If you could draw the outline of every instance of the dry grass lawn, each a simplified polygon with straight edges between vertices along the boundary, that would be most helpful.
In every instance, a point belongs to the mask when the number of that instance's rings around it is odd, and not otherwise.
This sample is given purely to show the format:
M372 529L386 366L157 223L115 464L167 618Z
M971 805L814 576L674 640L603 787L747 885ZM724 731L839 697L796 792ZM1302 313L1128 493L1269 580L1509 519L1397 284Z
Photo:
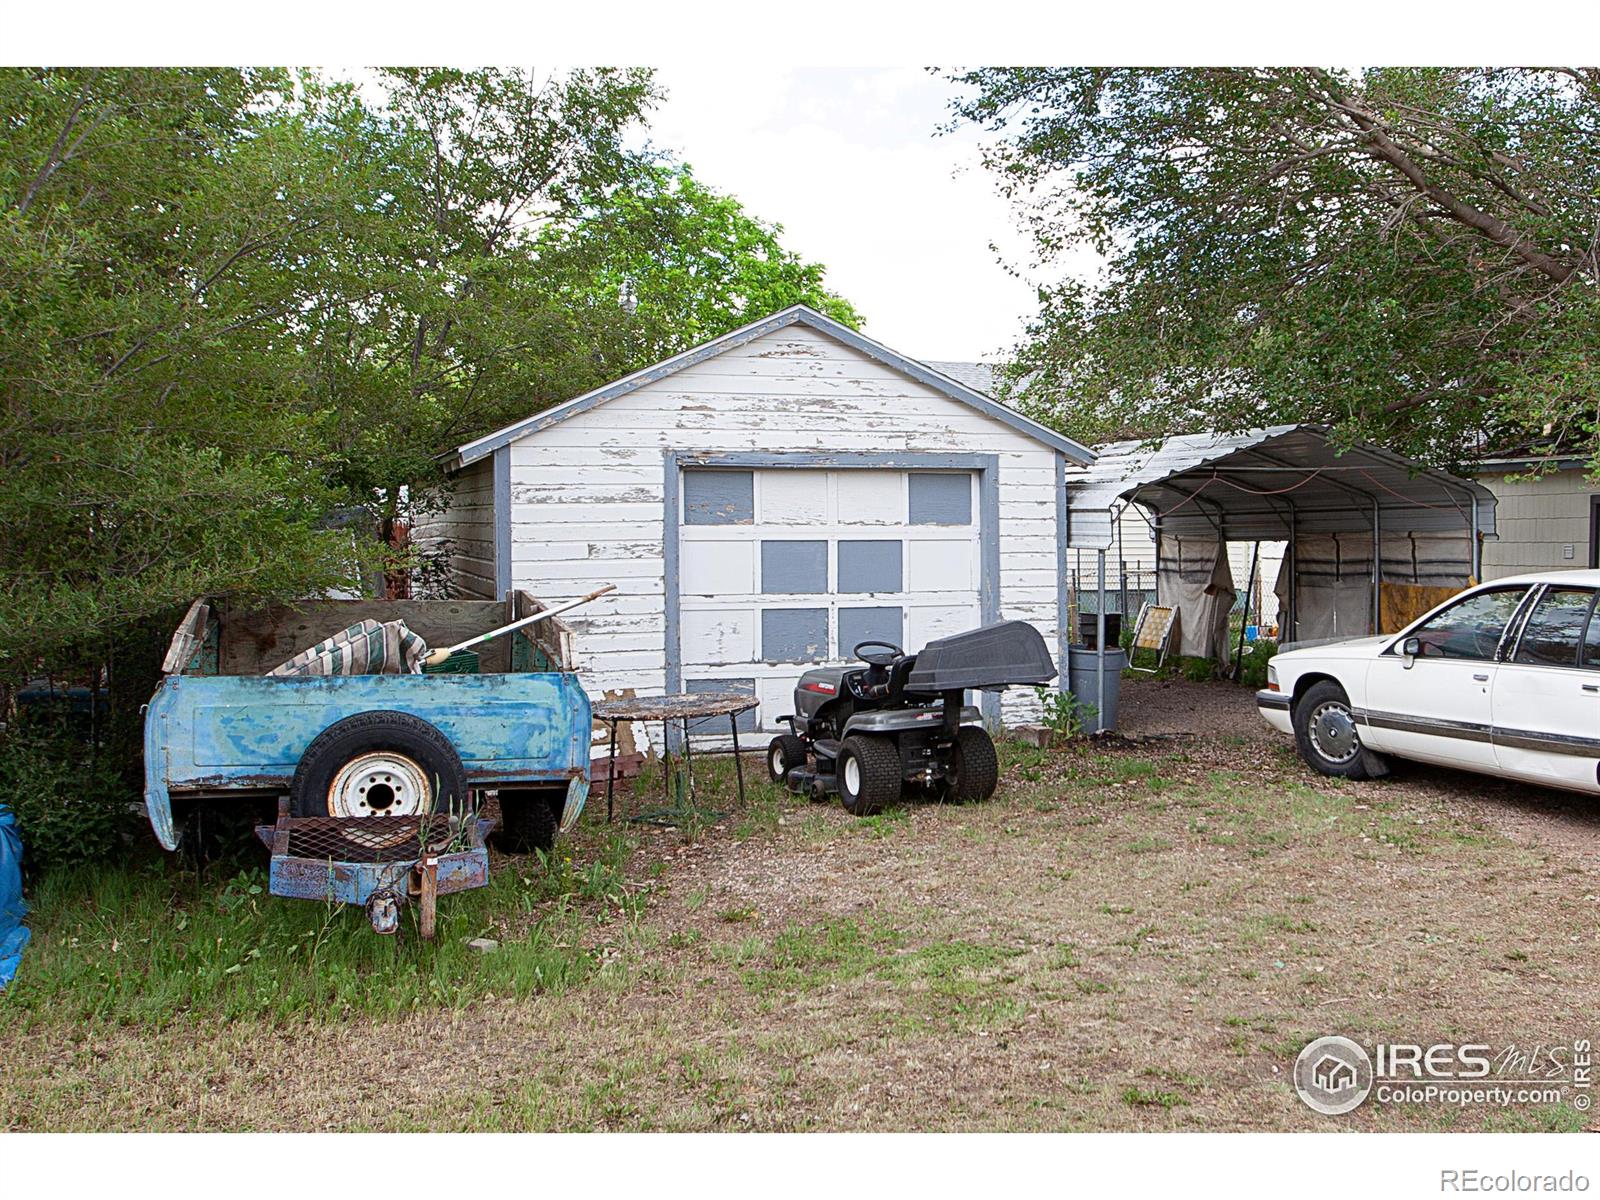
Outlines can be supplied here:
M1043 752L1007 745L1000 793L981 807L912 803L866 821L759 786L746 807L699 831L625 825L623 893L559 895L497 909L491 923L509 946L558 912L586 968L552 986L431 1003L424 997L395 1017L343 1011L221 1018L205 1011L144 1020L115 1009L94 1019L0 1001L0 1127L11 1129L597 1129L626 1130L1573 1129L1593 1119L1568 1107L1490 1111L1365 1106L1346 1118L1318 1118L1296 1099L1288 1075L1297 1051L1315 1035L1546 1044L1600 1033L1600 807L1420 767L1386 783L1345 784L1314 777L1246 711L1196 737ZM1129 726L1165 711L1241 711L1238 689L1129 684ZM598 804L566 850L578 865L613 843ZM544 867L523 859L496 864L513 892ZM45 913L31 955L62 954ZM490 959L467 956L452 971L483 971Z

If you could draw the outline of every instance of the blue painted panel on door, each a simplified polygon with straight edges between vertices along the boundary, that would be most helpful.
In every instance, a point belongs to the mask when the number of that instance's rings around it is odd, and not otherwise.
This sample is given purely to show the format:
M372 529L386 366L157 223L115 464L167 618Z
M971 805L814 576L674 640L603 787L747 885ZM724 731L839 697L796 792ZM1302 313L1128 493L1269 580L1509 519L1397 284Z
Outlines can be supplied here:
M840 607L838 611L838 635L837 652L839 657L850 658L854 645L864 641L883 641L902 646L902 609L897 606L872 606L868 607Z
M769 594L818 594L827 592L827 541L763 540L761 544L761 592Z
M755 696L755 679L750 677L745 678L691 679L685 681L685 692L690 693L707 693L732 692ZM729 718L725 714L689 721L689 729L692 735L709 734L728 734L730 730ZM740 733L754 732L758 725L758 709L753 708L737 714L737 728Z
M841 540L838 544L838 593L899 592L903 586L902 543L897 540Z
M684 499L684 521L690 525L749 524L753 522L753 471L697 470L684 471L682 487Z
M827 610L823 608L788 609L768 608L762 611L762 660L777 662L813 662L826 658L827 630Z
M908 503L910 523L914 525L968 525L972 522L970 474L964 473L941 473L911 472L908 479Z

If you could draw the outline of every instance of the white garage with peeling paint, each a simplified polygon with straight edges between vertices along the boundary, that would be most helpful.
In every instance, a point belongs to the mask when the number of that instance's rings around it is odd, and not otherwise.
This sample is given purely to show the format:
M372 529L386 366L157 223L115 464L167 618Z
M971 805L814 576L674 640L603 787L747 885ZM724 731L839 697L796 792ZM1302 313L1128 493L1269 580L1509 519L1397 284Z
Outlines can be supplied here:
M452 595L492 596L514 587L554 602L614 581L619 591L572 613L580 676L592 696L612 691L746 690L761 700L746 727L768 729L786 712L797 675L816 663L848 658L855 642L878 637L916 651L929 639L1006 618L1035 623L1065 665L1062 548L1066 539L1063 476L1093 454L938 369L905 357L805 307L794 307L462 447L452 463L456 497L444 514L418 523L413 535L424 545L448 542ZM1036 711L1032 695L1010 694L985 708L990 720L1018 721Z

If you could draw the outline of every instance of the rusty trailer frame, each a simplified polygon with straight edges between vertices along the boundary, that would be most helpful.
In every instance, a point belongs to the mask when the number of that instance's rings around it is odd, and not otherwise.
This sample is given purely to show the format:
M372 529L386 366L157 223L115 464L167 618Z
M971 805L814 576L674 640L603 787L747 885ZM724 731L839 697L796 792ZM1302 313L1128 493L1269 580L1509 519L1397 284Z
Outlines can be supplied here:
M269 677L263 672L328 633L364 618L403 619L432 645L449 645L546 607L526 593L516 592L506 601L314 601L250 611L207 600L195 601L171 642L161 683L145 712L145 802L152 829L165 849L177 849L179 837L173 802L277 799L278 820L256 831L271 853L270 892L279 896L363 905L381 933L396 929L401 905L418 902L424 936L431 936L436 897L487 884L486 837L494 823L476 817L482 793L512 786L549 790L562 832L574 825L589 795L591 702L571 670L571 630L549 617L487 646L482 673ZM336 818L289 815L288 793L300 758L320 733L345 718L374 710L407 714L433 725L459 754L470 793L465 814Z

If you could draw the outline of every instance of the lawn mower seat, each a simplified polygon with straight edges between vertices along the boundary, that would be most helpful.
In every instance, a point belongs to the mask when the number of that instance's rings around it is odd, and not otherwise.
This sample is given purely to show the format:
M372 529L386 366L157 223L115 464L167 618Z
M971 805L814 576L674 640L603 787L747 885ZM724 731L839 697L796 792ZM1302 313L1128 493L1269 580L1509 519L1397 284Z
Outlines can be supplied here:
M899 700L903 695L906 683L916 663L917 655L901 655L889 669L884 695L886 700L893 702Z
M873 665L861 676L860 693L864 699L892 703L900 699L904 692L906 682L916 662L916 655L902 655L887 668Z
M887 693L890 674L889 669L878 665L870 665L854 677L855 690L861 698L873 700L882 699Z

